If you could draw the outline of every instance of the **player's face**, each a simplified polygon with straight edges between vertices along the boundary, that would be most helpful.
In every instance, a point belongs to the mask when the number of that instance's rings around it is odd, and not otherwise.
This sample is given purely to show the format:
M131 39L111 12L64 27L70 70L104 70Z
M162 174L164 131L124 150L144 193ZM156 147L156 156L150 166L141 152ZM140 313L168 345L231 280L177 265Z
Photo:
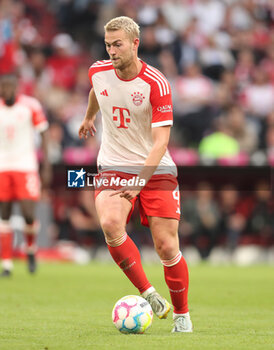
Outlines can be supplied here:
M11 105L14 103L16 92L16 78L12 77L5 77L1 79L0 86L0 95L6 103L7 105Z
M106 49L109 55L113 65L115 69L122 70L128 67L133 61L135 56L137 58L137 50L139 43L139 39L132 40L129 36L125 31L121 29L121 30L111 31L105 32L105 39Z

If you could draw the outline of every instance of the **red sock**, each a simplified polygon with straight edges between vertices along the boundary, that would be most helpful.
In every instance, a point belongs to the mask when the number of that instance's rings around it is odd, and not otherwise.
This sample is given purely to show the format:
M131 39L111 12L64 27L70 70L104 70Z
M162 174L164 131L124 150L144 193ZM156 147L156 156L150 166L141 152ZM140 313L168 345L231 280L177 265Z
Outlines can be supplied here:
M109 241L107 243L108 248L112 257L117 264L123 271L128 278L141 293L148 289L151 285L146 276L141 263L141 257L139 251L134 243L126 233L117 239Z
M170 260L166 260L162 261L164 268L165 279L170 292L172 303L174 307L174 313L179 314L188 313L188 295L189 277L187 264L180 251L174 258Z
M11 229L11 228L8 222L2 221L0 224L0 241L1 259L4 260L10 260L12 259L13 251L13 235Z
M37 223L35 222L32 224L27 224L25 225L24 234L25 240L26 242L27 252L32 251L33 253L36 248L35 246L37 233Z

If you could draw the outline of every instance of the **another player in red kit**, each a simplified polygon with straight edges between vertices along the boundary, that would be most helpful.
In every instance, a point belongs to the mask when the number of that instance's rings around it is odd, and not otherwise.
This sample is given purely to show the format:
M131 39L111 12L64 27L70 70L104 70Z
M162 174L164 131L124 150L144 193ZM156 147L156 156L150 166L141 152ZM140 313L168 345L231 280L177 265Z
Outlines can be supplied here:
M133 209L135 201L139 198L141 219L142 223L150 227L155 247L164 267L165 280L169 289L174 311L173 315L174 323L173 332L193 332L188 307L188 270L187 265L179 249L178 224L180 217L180 201L176 167L167 149L170 135L170 128L173 122L171 90L168 81L159 71L139 59L137 55L139 43L139 26L129 17L116 17L105 25L105 43L110 60L96 62L90 67L89 76L92 85L86 115L79 130L79 137L87 137L89 132L93 137L96 130L94 124L96 113L101 109L103 129L102 141L98 157L99 176L127 181L133 178L142 180L134 187L127 186L104 190L102 186L96 189L96 208L109 250L114 260L142 295L150 303L155 314L160 318L166 318L171 308L167 300L158 294L147 278L143 269L138 249L126 232L126 223Z
M34 273L36 269L36 261L35 256L36 246L37 222L35 222L35 206L40 194L40 182L38 172L38 165L35 148L34 139L34 130L39 131L42 136L43 158L43 171L44 179L49 179L50 169L47 157L46 129L48 128L48 123L39 102L34 98L23 95L16 95L17 78L13 75L1 76L0 83L0 208L1 212L0 221L0 248L3 270L1 276L6 277L10 276L13 267L12 258L13 235L10 220L13 202L18 201L23 216L25 220L24 234L26 243L26 252L28 259L28 268L30 273Z

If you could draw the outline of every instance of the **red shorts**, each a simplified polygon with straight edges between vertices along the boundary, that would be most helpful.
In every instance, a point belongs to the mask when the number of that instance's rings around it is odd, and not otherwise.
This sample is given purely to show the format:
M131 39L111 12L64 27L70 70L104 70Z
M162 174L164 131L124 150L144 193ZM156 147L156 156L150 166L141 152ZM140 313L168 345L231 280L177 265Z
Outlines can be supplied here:
M7 201L22 200L26 199L31 200L38 200L40 196L40 184L39 177L37 172L28 172L10 171L5 172L0 172L0 201Z
M149 226L147 218L148 216L170 218L180 220L180 195L178 183L176 177L170 174L163 174L159 175L153 175L145 187L141 191L138 196L131 200L132 207L127 219L128 222L134 209L134 205L137 199L139 200L141 223L145 226ZM108 171L99 175L103 176L108 173L115 177L128 180L137 175L125 173ZM95 199L99 193L106 188L100 188L95 190ZM118 189L118 187L110 189Z

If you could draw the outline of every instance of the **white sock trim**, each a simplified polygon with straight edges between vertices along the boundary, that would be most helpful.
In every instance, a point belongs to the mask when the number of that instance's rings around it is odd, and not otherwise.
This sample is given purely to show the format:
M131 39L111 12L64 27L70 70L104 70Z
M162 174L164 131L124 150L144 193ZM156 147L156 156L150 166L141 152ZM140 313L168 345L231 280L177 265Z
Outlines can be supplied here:
M150 287L140 295L145 298L150 294L153 292L154 292L157 290L152 286Z
M4 270L9 270L9 271L13 269L13 263L11 259L5 259L3 260L2 261L2 266Z
M38 233L39 227L40 226L38 222L36 221L32 224L26 224L24 228L24 233L27 234L31 234L36 235Z
M181 260L182 255L183 254L179 251L174 258L173 258L169 260L161 260L161 262L164 266L169 267L171 267L175 265Z
M30 246L25 245L25 248L24 249L26 254L33 254L37 253L38 248L36 243L34 243Z
M11 226L9 220L0 220L0 233L11 233Z
M126 232L120 236L113 239L107 239L105 236L105 240L108 245L112 247L116 247L121 245L126 241L127 237L127 233Z
M191 317L190 316L189 312L185 313L179 314L173 312L173 319L174 319L181 316L187 317Z

